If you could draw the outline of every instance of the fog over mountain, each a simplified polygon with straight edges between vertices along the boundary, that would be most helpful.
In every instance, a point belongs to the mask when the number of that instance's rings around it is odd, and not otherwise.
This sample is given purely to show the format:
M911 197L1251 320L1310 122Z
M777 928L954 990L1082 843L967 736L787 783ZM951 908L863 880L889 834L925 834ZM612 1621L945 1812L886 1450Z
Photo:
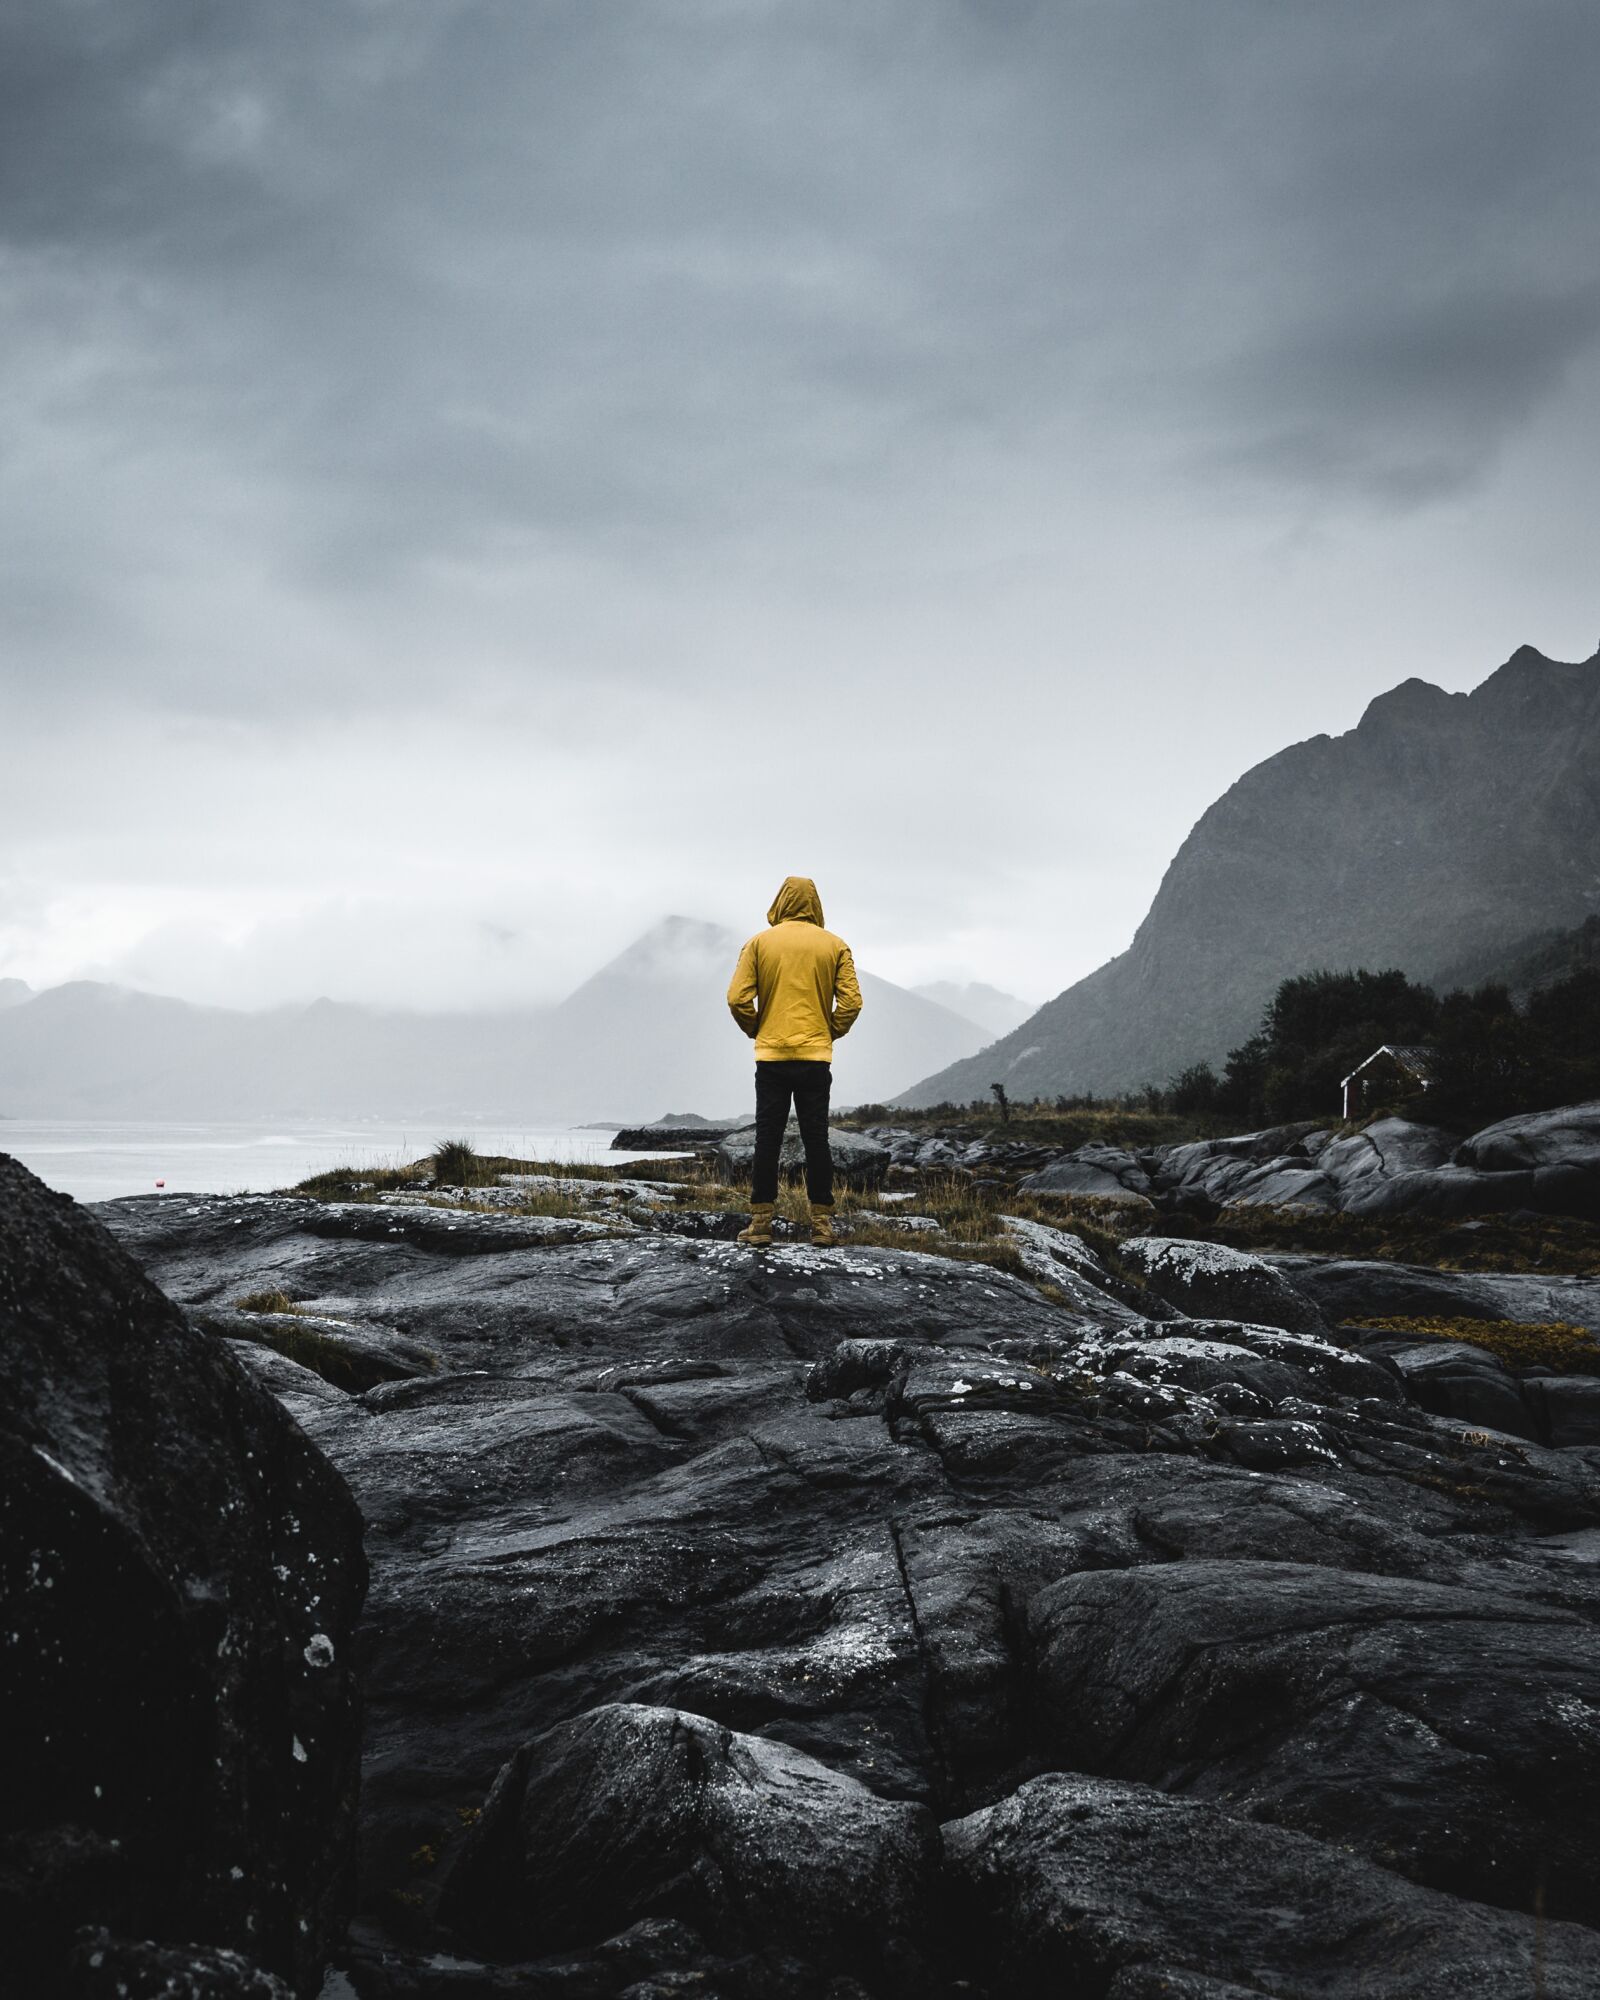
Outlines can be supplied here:
M915 986L913 992L988 1029L996 1038L1019 1025L1035 1011L1033 1005L981 982L936 981Z
M1249 771L1203 814L1172 862L1130 949L1058 996L990 1050L926 1078L900 1100L908 1105L979 1099L999 1080L1017 1097L1134 1089L1203 1059L1215 1063L1254 1029L1264 1004L1282 978L1318 969L1399 968L1428 982L1472 962L1496 964L1535 932L1575 926L1600 910L1600 653L1581 663L1556 662L1525 645L1469 694L1451 693L1413 677L1372 702L1354 730L1293 745Z
M443 1014L368 1007L330 1001L252 1012L206 1007L96 982L74 982L36 994L0 995L0 1117L242 1120L346 1117L553 1121L604 1119L643 1123L669 1104L716 1116L750 1114L752 1049L727 1012L724 994L742 938L720 926L674 916L660 922L553 1009ZM863 970L864 1014L835 1054L835 1100L844 1103L887 1098L921 1072L973 1051L990 1039L987 1029Z

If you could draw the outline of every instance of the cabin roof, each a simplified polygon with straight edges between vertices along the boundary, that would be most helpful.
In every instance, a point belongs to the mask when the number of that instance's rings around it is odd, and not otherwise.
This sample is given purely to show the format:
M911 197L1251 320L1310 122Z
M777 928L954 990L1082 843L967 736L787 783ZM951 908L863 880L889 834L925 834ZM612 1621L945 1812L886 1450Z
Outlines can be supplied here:
M1347 1076L1341 1082L1342 1089L1381 1058L1386 1056L1425 1083L1433 1081L1437 1072L1438 1060L1436 1051L1424 1045L1384 1044L1374 1051Z

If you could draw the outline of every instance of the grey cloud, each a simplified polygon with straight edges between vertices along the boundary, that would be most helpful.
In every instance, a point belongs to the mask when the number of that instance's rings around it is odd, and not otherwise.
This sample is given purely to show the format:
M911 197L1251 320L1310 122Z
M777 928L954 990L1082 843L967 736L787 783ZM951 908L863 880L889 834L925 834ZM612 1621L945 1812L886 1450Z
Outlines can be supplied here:
M1379 540L1398 519L1452 671L1469 678L1526 638L1556 649L1580 585L1528 598L1530 568L1473 561L1506 539L1494 481L1595 365L1600 183L1590 104L1600 19L1589 0L1317 0L615 0L25 0L7 12L0 90L0 665L13 757L47 744L62 770L0 799L0 838L22 844L86 804L72 775L120 746L127 713L202 720L213 736L151 754L169 796L214 799L204 774L264 764L298 787L276 853L301 883L344 847L340 762L319 746L341 730L352 791L382 796L377 720L405 713L419 734L404 782L426 788L428 732L448 715L456 743L516 744L541 784L573 758L615 797L652 798L664 765L726 808L755 769L775 796L805 786L832 831L820 865L876 867L861 908L907 935L1026 923L1039 877L995 890L1002 857L1024 846L1078 876L1085 956L1121 943L1189 811L1289 735L1339 725L1391 676L1375 653L1282 647L1312 607L1392 588ZM1540 504L1557 524L1580 514L1585 465L1540 445ZM716 850L678 833L650 858L677 906ZM112 820L99 848L153 881L178 864ZM931 835L955 801L990 830L953 856ZM1153 799L1135 829L1120 824L1123 758L1137 759ZM595 830L591 878L644 863L616 830ZM32 848L37 909L76 866ZM828 754L791 737L796 688ZM1037 956L996 982L1046 987Z

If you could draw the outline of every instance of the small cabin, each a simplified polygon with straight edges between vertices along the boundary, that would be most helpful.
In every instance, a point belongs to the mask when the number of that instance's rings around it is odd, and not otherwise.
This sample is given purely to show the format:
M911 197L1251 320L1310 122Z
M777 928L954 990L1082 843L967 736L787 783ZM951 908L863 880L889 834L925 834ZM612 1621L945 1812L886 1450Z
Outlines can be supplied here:
M1382 1045L1342 1080L1342 1116L1347 1122L1364 1116L1373 1103L1421 1089L1426 1090L1437 1080L1437 1056L1433 1050L1419 1045Z

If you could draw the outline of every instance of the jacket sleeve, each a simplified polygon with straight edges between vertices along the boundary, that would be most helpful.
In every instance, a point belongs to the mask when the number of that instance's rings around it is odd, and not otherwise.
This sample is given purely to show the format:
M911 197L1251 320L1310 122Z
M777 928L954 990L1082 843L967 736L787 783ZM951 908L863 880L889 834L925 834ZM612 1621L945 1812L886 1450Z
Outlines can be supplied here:
M756 968L756 939L751 937L744 945L727 992L727 1002L734 1020L748 1037L754 1038L757 1032L759 1008Z
M837 1040L847 1034L860 1014L863 1002L849 946L842 946L836 971L834 998L831 1025L833 1037Z

